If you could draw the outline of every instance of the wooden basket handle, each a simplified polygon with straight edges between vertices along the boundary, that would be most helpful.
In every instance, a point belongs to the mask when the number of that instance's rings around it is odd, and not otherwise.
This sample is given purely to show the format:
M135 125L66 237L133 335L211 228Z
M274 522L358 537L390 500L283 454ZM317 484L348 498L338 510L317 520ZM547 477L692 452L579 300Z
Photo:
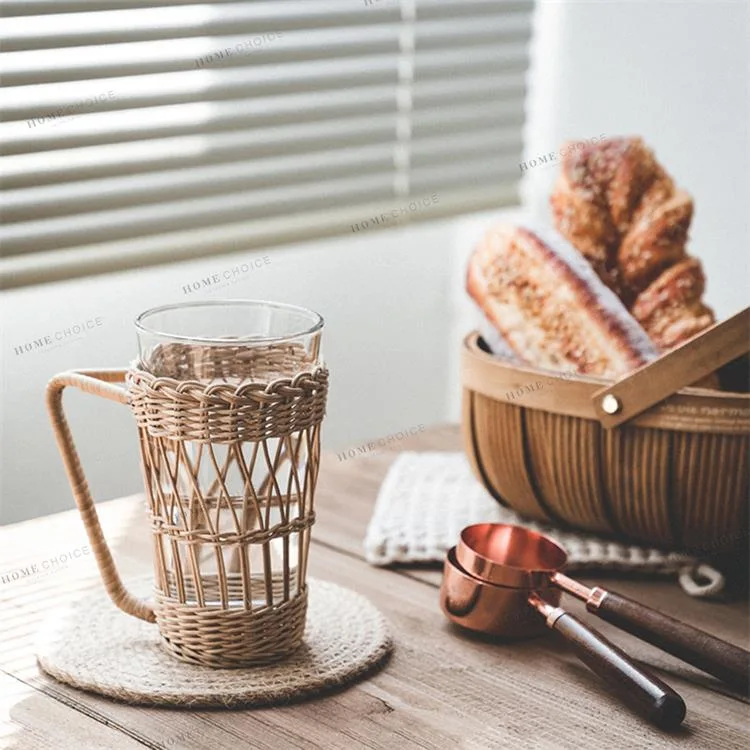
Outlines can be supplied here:
M698 381L734 359L750 351L750 306L726 320L714 325L652 362L639 368L613 384L595 392L592 397L594 409L602 425L606 428L614 427L632 418L686 386Z
M128 404L127 390L112 383L124 382L125 370L97 370L93 371L71 371L56 375L48 383L46 394L47 408L71 488L80 513L106 590L114 604L123 611L140 619L155 623L155 615L151 606L130 594L125 588L116 569L114 560L103 534L97 513L63 409L62 400L63 391L68 386L123 404Z

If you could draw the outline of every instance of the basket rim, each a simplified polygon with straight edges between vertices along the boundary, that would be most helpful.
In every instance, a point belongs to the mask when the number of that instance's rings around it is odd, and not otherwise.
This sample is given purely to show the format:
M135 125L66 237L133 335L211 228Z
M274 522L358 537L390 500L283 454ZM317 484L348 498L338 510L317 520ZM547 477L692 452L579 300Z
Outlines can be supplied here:
M505 361L479 347L480 331L474 330L464 337L461 354L461 381L464 389L509 404L598 421L592 398L594 393L615 381L587 375L564 374L528 365L519 365ZM742 434L750 433L750 393L738 393L690 386L683 389L626 423L668 429Z

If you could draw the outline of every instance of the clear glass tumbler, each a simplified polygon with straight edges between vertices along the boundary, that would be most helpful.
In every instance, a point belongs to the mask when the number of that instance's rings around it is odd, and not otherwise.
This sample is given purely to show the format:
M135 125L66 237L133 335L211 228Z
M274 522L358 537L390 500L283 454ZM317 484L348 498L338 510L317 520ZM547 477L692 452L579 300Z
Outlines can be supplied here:
M261 544L242 545L201 543L202 537L267 530L296 518L303 512L307 489L301 485L311 450L318 450L303 433L244 444L172 440L154 460L160 464L150 495L159 498L159 507L153 509L160 523L168 524L175 532L156 554L162 557L156 573L166 570L166 580L157 581L163 591L175 596L182 591L187 604L255 609L288 600L304 580L307 544L300 537L307 529ZM156 377L196 382L205 387L221 384L268 384L280 378L290 378L321 365L320 342L324 321L318 313L296 306L260 301L218 300L164 306L146 311L136 319L139 349L139 368ZM247 601L247 586L241 582L249 576L251 583L251 601ZM196 585L195 572L200 571L200 586ZM228 581L227 590L220 582Z

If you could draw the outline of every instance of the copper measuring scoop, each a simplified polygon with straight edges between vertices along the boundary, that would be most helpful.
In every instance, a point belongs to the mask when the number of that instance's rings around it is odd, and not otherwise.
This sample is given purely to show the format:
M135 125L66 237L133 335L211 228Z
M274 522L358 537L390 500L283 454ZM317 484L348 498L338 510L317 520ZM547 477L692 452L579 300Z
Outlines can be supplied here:
M589 612L718 678L735 689L747 694L750 671L750 652L618 594L596 587L590 588L559 572L568 559L565 550L548 537L526 528L503 524L484 523L466 527L462 532L455 556L457 563L471 576L492 585L521 590L564 591L585 602Z
M553 588L545 591L546 600L538 593L530 589L508 588L485 582L468 574L457 561L455 546L447 553L440 595L441 607L449 620L465 628L491 635L520 638L538 635L548 628L560 634L583 663L618 691L624 700L654 723L665 729L673 729L682 722L686 711L684 700L671 687L644 669L634 664L626 654L600 634L557 606L561 592Z

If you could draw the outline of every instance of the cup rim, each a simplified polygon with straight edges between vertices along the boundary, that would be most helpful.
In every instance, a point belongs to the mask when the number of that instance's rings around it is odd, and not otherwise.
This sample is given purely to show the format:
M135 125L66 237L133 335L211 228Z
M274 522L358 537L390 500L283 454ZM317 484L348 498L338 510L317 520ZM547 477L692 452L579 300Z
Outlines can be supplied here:
M314 321L312 325L305 329L280 336L268 336L258 337L252 336L231 338L231 343L264 345L263 344L284 342L311 335L323 328L324 320L320 314L308 308L292 304L256 299L222 299L172 303L150 308L139 314L134 320L134 324L137 331L178 341L206 344L227 345L228 338L192 336L174 333L148 326L144 321L150 316L171 310L205 307L239 306L254 307L263 307L296 312L308 316Z

